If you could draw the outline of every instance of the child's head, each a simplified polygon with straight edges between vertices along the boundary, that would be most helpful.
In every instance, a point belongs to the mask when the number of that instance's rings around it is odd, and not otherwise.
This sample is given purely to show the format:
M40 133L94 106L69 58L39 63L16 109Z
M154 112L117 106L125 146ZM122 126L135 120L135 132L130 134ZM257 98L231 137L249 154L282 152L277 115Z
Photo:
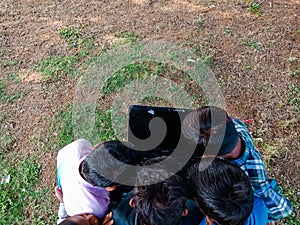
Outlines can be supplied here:
M137 184L145 184L149 183L151 185L135 186L133 196L130 202L130 204L135 210L138 216L138 218L142 224L151 225L161 224L168 225L173 225L179 222L182 216L184 216L188 213L186 208L187 196L187 191L182 184L182 180L178 175L174 175L160 182L153 184L153 179L158 180L168 177L168 172L163 168L161 168L155 165L150 166L152 167L143 167L138 171ZM153 159L149 160L153 162Z
M99 219L95 216L91 214L79 214L77 215L73 215L75 216L68 217L62 222L58 225L98 225L100 224Z
M85 177L86 181L95 186L104 187L106 188L115 186L118 184L113 180L118 180L127 179L126 173L126 169L129 164L133 165L138 163L139 161L138 153L136 151L129 148L120 141L115 140L113 141L108 141L96 146L96 147L85 159L82 164L82 172Z
M251 212L253 207L253 193L248 176L237 166L232 164L225 160L218 158L207 157L196 163L190 168L189 175L191 182L192 190L193 188L196 201L199 207L206 216L207 220L215 221L219 224L229 225L232 224L239 225L244 224L244 222Z
M185 137L194 144L196 144L196 151L198 151L198 154L215 155L225 155L229 153L234 149L238 142L238 134L234 126L232 119L227 115L226 111L220 108L213 106L204 106L193 111L186 116L183 122L182 128L182 132Z

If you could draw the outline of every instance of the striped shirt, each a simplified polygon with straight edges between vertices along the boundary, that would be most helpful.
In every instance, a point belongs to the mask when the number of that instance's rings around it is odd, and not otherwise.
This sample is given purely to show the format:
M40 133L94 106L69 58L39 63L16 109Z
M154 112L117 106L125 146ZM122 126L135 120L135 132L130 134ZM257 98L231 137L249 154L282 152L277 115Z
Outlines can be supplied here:
M253 139L246 126L246 124L237 119L234 118L233 121L236 129L241 139L243 140L245 148L244 154L239 158L231 161L232 163L237 165L249 176L255 195L261 198L265 203L268 210L268 221L275 221L288 216L292 213L293 207L291 203L285 196L280 193L280 187L274 179L268 179L264 163L261 154L256 150L254 146Z

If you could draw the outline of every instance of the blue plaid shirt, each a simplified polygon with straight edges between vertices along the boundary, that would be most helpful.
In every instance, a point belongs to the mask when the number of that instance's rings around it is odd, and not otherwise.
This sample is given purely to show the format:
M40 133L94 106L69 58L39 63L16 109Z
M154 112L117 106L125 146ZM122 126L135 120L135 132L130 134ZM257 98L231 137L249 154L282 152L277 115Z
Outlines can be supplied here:
M266 171L262 157L260 153L255 149L252 137L244 123L237 119L233 119L234 124L237 131L240 137L244 142L245 150L244 154L239 158L231 161L232 163L237 165L249 176L255 195L263 199L268 209L268 220L273 221L278 220L291 214L293 209L291 202L284 196L280 192L280 187L274 179L268 179L267 176Z

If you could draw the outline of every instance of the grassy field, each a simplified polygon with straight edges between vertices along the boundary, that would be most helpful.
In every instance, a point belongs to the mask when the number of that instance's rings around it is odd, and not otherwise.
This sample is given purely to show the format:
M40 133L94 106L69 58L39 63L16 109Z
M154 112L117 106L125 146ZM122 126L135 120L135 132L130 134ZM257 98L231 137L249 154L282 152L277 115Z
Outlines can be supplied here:
M25 64L24 59L10 56L10 44L0 37L0 68L3 74L0 80L0 121L1 125L0 136L0 177L10 174L10 183L0 185L0 224L55 224L58 202L54 197L56 153L59 149L74 140L73 100L76 86L84 75L107 53L127 45L136 46L142 41L152 37L137 29L111 30L109 45L100 45L96 37L95 26L85 23L80 24L76 23L69 24L65 23L51 34L58 44L55 52ZM278 50L287 40L287 32L294 37L292 43L299 47L300 27L290 26L288 31L281 27L271 26L284 12L279 10L276 14L268 9L268 5L250 1L239 1L239 3L231 3L230 10L240 10L249 23L243 30L236 31L238 25L225 25L217 28L219 33L201 40L200 35L215 29L212 17L199 16L192 24L187 38L180 39L181 33L176 34L179 40L173 40L177 44L193 53L196 58L191 60L201 60L212 69L225 96L228 108L232 114L243 119L252 119L255 121L249 124L256 146L262 153L268 169L268 175L276 178L281 185L282 191L294 204L294 214L275 224L290 225L300 225L299 158L299 146L300 66L299 49L288 52ZM199 84L181 68L155 61L148 62L136 62L123 67L112 75L101 90L101 98L97 99L94 128L85 130L92 144L116 138L112 117L114 109L111 105L114 99L123 92L132 81L142 82L152 77L165 78L184 88L191 98L195 106L206 104L207 102ZM158 105L173 105L165 98L149 96L140 100L141 104ZM253 21L259 21L262 25L265 36L258 34ZM219 1L206 1L206 5L223 6ZM31 105L32 101L41 102L41 105ZM120 117L119 122L124 124L126 120ZM222 32L222 38L218 39L218 34ZM269 42L268 38L275 40ZM243 32L248 33L243 37ZM281 55L277 59L276 54ZM221 48L222 44L227 47Z

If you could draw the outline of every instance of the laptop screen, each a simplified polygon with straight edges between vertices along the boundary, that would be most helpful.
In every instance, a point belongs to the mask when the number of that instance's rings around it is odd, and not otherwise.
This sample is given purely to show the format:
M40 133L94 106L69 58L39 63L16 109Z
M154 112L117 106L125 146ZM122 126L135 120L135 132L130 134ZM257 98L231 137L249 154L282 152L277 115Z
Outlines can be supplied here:
M162 151L166 151L165 154L162 152L158 153L156 152L152 154L157 155L157 154L168 155L170 154L172 150L176 148L182 135L181 132L181 125L184 118L192 109L175 108L165 107L150 106L140 105L132 105L129 107L128 118L129 118L128 125L128 141L134 145L136 149L140 149L144 150L145 154L151 154L151 150L156 149L162 149Z

